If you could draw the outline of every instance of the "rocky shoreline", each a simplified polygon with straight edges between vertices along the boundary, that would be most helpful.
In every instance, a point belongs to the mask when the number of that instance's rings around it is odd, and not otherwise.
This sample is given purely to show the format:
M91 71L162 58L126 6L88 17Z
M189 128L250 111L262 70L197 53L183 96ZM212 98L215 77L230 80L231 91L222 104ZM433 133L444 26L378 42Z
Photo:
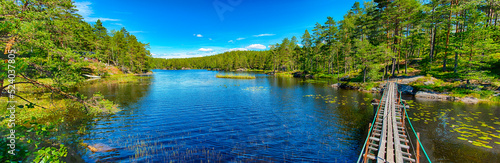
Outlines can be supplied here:
M435 101L444 101L461 102L469 104L476 104L480 102L485 100L478 99L474 97L463 97L463 98L451 96L447 94L443 93L428 91L417 91L411 86L404 84L399 84L398 82L398 90L400 90L401 91L403 95L409 95L413 96L418 99L430 100ZM384 89L386 83L382 83L378 86L367 90L363 88L351 85L347 83L337 83L329 86L340 89L353 90L370 93L382 93Z

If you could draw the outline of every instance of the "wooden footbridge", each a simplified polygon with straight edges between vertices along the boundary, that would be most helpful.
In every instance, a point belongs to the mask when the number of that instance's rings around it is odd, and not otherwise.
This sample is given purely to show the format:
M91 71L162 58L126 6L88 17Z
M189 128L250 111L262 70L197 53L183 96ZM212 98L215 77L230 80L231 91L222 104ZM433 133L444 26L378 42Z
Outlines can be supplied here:
M409 136L406 131L405 120L406 106L401 99L397 89L397 84L393 82L388 82L384 90L383 96L380 101L373 104L376 109L374 114L373 127L370 122L370 129L362 151L358 160L358 162L370 162L397 163L414 162L419 163L420 151L419 140L417 143L416 149L412 149Z

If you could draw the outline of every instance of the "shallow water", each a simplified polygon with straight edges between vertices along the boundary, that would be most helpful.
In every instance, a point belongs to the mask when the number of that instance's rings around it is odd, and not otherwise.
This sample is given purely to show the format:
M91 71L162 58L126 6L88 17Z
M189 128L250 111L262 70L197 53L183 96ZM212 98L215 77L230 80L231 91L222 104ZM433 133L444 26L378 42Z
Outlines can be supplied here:
M310 162L355 162L364 142L373 111L370 102L373 98L380 98L381 95L345 90L339 90L329 87L323 82L309 83L302 79L269 76L261 74L252 74L258 77L252 80L230 79L219 79L214 76L219 72L202 70L177 71L155 70L152 78L143 80L139 83L115 84L108 83L82 87L78 90L88 96L95 92L99 91L109 99L121 105L122 111L114 115L99 118L89 124L86 134L81 137L84 143L91 144L102 143L117 150L109 152L93 153L88 150L79 150L86 162L163 162L167 161L180 162L220 161L265 162L305 161ZM475 106L442 102L427 102L407 98L412 106L408 113L414 120L415 129L420 132L425 147L432 160L447 162L495 162L499 155L500 139L496 138L499 134L500 125L496 123L500 114L497 106ZM451 132L465 125L472 128L476 127L482 132L490 134L488 143L480 146L474 142L475 138L472 134L465 140L457 139L457 135L463 137L462 129ZM469 114L477 119L468 121L459 119ZM484 124L477 122L480 118Z

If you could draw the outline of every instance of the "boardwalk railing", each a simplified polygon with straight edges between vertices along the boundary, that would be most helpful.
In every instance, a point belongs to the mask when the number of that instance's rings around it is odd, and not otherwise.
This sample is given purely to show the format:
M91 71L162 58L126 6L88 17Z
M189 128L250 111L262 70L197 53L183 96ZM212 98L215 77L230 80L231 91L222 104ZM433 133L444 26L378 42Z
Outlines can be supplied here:
M377 110L374 116L373 124L370 124L370 130L364 146L362 154L358 160L358 162L387 162L392 163L415 162L416 161L410 152L411 145L409 145L410 141L406 131L405 130L405 110L407 106L403 105L398 96L397 84L389 81L385 89Z

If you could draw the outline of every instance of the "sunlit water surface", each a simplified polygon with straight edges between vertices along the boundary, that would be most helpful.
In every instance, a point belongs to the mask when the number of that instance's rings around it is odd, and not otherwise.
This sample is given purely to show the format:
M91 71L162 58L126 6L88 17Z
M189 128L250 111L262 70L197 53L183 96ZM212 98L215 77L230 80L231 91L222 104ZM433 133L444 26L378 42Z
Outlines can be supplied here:
M79 138L89 145L97 144L109 146L115 151L94 153L81 147L79 151L86 162L204 162L210 161L223 162L235 161L240 162L355 162L363 145L373 113L370 101L374 98L380 98L381 95L347 90L338 90L327 86L328 81L312 83L301 79L253 74L258 77L252 80L230 79L219 79L214 76L220 72L201 70L177 71L155 70L153 76L140 82L122 84L112 83L100 84L79 88L79 91L88 96L99 91L109 99L119 104L122 111L110 116L100 117L88 124L85 135ZM414 118L414 128L421 133L421 138L431 159L440 162L498 162L500 143L500 124L498 120L500 113L497 106L483 105L469 105L446 102L437 102L421 101L407 97L412 107L409 111L410 117Z

